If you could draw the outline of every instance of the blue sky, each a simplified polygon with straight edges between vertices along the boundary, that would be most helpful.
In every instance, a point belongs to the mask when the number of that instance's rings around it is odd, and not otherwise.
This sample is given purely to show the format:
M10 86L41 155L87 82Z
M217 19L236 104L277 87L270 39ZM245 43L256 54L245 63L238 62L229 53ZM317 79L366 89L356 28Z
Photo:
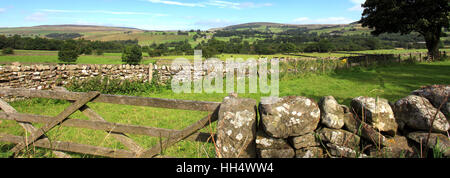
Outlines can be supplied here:
M365 0L0 0L0 27L17 27L41 25L74 24L115 26L132 27L150 30L181 30L200 29L204 30L216 27L221 27L236 24L252 22L269 22L293 24L335 24L350 23L360 19L362 11L360 6Z

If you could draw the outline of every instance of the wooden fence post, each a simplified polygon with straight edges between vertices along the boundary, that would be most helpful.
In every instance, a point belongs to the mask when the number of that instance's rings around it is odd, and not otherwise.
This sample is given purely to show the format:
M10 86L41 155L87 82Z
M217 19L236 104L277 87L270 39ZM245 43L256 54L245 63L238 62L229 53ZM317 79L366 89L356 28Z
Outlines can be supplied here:
M322 72L324 75L325 71L325 65L324 61L325 61L323 57L322 59Z
M37 140L47 132L56 126L64 121L65 119L78 110L87 103L89 102L100 94L99 92L88 92L85 97L81 98L67 108L57 116L50 122L43 126L39 129L34 132L30 136L25 139L27 141L24 143L20 143L11 149L11 152L13 152L15 156L19 151L23 149L27 146L33 143Z
M347 59L346 62L346 66L348 70L350 67L349 68L350 64L349 66L350 60L351 59Z
M17 113L17 111L6 102L1 99L0 100L0 110L2 110L6 113ZM18 124L23 127L26 131L27 132L31 134L32 133L36 132L38 129L33 126L30 122L21 122L17 121ZM71 156L59 151L52 151L55 156L61 158L71 158ZM45 136L41 139L43 140L47 140L49 139Z
M366 67L369 67L369 57L367 56L365 56L366 63Z
M149 65L148 78L148 82L151 83L153 78L153 65L151 62Z
M59 157L67 157L61 151L109 157L121 157L125 158L138 157L154 157L164 149L182 140L202 142L214 142L216 137L215 133L203 133L197 131L217 120L217 116L220 103L216 102L211 102L180 100L171 100L155 98L122 96L116 95L102 95L97 92L82 93L80 92L70 92L66 91L62 88L58 90L48 91L39 90L0 88L0 96L22 96L36 98L45 98L67 100L73 104L68 107L56 117L17 113L14 109L5 102L0 99L0 109L5 112L0 112L0 119L15 121L22 125L31 134L24 137L0 133L0 141L18 144L11 151L14 156L28 145L33 144L33 146L50 149ZM130 125L108 122L85 104L89 102L95 102L164 108L188 110L215 111L201 120L183 130L175 130L134 125ZM67 142L50 140L44 136L48 131L55 127L56 125L104 131L114 137L130 150L121 149L117 149ZM150 149L144 150L130 138L126 136L126 133L131 134L144 135L152 137L167 138L164 142L161 142ZM69 118L75 111L80 111L91 120L86 120ZM31 123L45 124L40 129L34 128Z

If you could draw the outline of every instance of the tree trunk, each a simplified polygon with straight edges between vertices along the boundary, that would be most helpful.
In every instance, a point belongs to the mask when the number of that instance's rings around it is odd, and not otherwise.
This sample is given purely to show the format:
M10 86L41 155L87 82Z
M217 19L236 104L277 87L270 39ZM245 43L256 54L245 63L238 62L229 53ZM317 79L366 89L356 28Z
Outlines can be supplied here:
M431 32L426 35L424 35L428 52L428 61L434 61L439 59L440 55L439 51L440 35L441 31L433 33Z

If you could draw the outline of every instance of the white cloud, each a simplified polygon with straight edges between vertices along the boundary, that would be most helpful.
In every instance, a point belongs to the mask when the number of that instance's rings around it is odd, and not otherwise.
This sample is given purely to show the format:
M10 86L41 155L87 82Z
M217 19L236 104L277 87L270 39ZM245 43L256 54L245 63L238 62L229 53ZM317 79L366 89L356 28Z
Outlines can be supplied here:
M204 3L211 6L216 6L222 8L231 8L238 9L240 4L240 3L229 2L227 1L213 0L209 0L211 1Z
M160 0L146 0L152 3L157 3L171 5L183 6L192 7L204 7L204 5L199 3L185 3L176 1Z
M243 2L245 3L240 3L240 7L243 8L255 8L266 7L270 7L274 5L271 3L259 3L247 2Z
M349 0L355 5L347 10L352 11L363 11L363 8L360 6L366 1L364 0Z
M119 11L115 11L99 10L85 10L87 11L79 10L69 10L51 9L40 9L38 10L42 12L53 13L95 13L117 15L145 15L161 17L162 16L169 16L166 14L155 13L139 12Z
M185 6L188 7L203 7L212 6L222 8L242 9L249 8L253 8L268 7L273 5L274 4L268 3L263 3L243 2L235 2L220 0L210 0L201 2L193 3L186 3L177 1L157 0L147 0L148 2L155 3L171 5Z
M41 12L37 12L35 13L34 13L29 16L25 17L25 20L30 21L40 22L48 20L47 19L47 14Z
M357 21L352 19L344 17L332 17L315 19L311 19L307 17L299 17L301 18L294 19L293 22L297 24L347 24Z
M307 17L299 17L301 18L294 19L294 22L298 23L302 23L310 21L311 20Z
M207 20L201 20L194 23L195 26L198 26L204 28L212 28L228 26L235 24L237 23L228 20L220 19L209 19Z
M0 13L7 11L6 10L6 8L0 8Z

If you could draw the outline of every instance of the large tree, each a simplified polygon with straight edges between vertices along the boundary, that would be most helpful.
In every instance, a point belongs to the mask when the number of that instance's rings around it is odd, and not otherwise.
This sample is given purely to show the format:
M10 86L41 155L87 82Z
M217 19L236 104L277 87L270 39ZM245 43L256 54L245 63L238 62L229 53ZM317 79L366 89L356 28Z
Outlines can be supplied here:
M65 41L58 53L58 59L63 62L68 63L75 63L79 55L79 50L74 40L68 40L66 41Z
M122 54L122 62L124 62L128 64L136 65L140 64L141 61L143 57L142 56L142 48L138 45L130 45L125 48Z
M449 29L450 13L449 15L450 5L450 0L367 0L362 6L364 9L360 22L365 27L373 28L372 34L377 35L384 33L395 33L408 34L412 32L418 32L424 37L430 58L435 59L439 57L439 48L440 38L446 35L441 31L445 28Z

